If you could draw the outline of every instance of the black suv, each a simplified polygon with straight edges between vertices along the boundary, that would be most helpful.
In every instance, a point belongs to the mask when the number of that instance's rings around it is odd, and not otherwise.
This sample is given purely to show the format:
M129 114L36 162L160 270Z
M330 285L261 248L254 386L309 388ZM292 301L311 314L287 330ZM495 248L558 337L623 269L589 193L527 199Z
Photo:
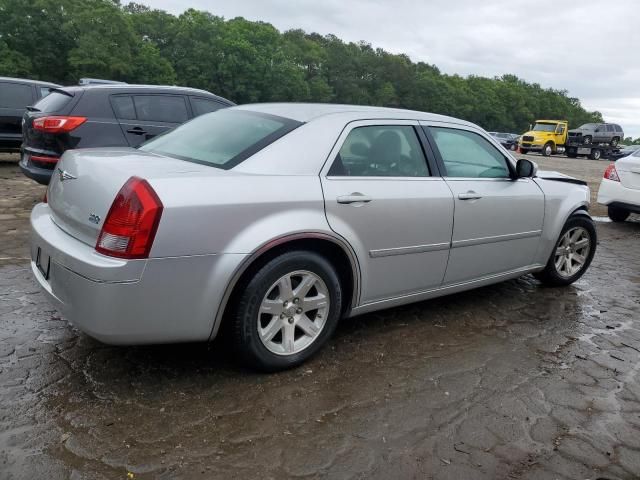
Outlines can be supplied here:
M197 116L234 105L231 101L202 90L180 87L125 85L99 85L56 88L50 94L28 109L24 116L21 168L24 174L42 184L48 184L60 156L68 149L99 147L122 146L136 147L145 141L169 130Z
M55 84L33 80L4 77L0 77L0 152L9 152L19 150L22 140L22 134L21 123L26 107L33 104L43 97L49 94L50 90L59 86Z

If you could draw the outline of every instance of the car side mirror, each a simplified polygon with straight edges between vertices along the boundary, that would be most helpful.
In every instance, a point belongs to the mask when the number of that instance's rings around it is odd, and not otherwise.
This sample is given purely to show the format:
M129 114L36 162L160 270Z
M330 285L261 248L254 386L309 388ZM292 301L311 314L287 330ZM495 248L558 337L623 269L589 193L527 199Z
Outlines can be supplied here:
M522 158L518 160L516 164L516 174L517 178L530 178L536 176L538 167L536 163L530 160Z

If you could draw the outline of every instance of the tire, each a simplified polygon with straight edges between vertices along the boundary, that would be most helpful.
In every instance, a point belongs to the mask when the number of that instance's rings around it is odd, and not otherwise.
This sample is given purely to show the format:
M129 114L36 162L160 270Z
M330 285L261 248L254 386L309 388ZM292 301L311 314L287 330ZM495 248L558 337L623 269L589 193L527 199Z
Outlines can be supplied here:
M619 138L618 137L614 137L610 143L610 146L614 147L618 147L617 146L619 142Z
M592 137L590 136L585 136L583 139L583 143L584 145L588 145L592 143Z
M546 266L542 271L534 273L534 276L544 284L551 286L566 286L571 284L578 280L587 270L592 260L595 253L597 242L597 235L595 225L592 219L585 215L573 215L568 219L563 228L551 254ZM567 233L571 236L576 234L576 232L584 233L584 237L579 237L578 241L588 237L588 251L585 252L584 248L580 248L570 253L560 254L557 252L566 245L573 250L576 245L572 245L565 240ZM578 266L577 254L582 251L583 263ZM576 269L573 273L569 270L573 268L574 259L576 262ZM564 264L560 257L565 257ZM569 254L572 257L566 258ZM567 266L567 259L570 264Z
M601 150L597 148L594 148L589 156L590 159L594 160L598 160L601 158L602 154Z
M549 142L544 145L542 149L542 155L546 157L550 157L553 152L553 144Z
M512 144L509 149L512 151L513 151L517 150L517 146L516 144Z
M235 348L244 364L254 369L271 372L287 369L300 365L316 353L332 335L340 317L342 309L342 289L338 275L330 262L315 252L299 250L285 253L271 260L259 269L248 282L237 299L238 303L233 316L233 335ZM315 282L305 295L294 301L295 290L303 284L303 279ZM308 299L323 295L329 303L316 309L304 311L306 302L309 308L317 304ZM279 282L284 278L289 278L291 289L288 293L282 291ZM274 308L273 313L264 313L263 308Z
M630 214L628 210L621 208L613 206L608 206L608 216L612 221L617 223L626 221Z
M522 154L526 154L528 153L528 149L522 148L520 148L520 153Z
M567 150L566 155L570 158L577 158L578 154L577 155L577 150L576 150L572 148Z

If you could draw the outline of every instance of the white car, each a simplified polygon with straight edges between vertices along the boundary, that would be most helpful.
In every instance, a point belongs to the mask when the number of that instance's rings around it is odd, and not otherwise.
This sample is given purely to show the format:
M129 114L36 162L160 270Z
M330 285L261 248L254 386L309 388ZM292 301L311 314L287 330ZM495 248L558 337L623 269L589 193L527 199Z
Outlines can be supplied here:
M622 158L607 167L600 185L597 202L608 207L608 215L611 220L615 222L622 222L626 220L631 213L640 213L640 148L632 154Z

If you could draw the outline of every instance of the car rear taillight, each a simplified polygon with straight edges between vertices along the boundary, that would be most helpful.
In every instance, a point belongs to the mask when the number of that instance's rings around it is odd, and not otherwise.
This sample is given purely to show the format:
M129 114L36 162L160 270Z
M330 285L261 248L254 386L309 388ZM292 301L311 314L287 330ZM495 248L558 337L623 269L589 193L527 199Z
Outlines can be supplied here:
M86 117L72 116L47 116L34 119L32 125L35 130L51 133L63 133L70 132L84 123L87 119Z
M111 206L97 240L95 248L97 252L110 256L129 259L147 258L151 249L164 206L148 182L137 177L131 177L119 191Z
M48 190L45 190L44 197L43 195L42 203L48 203Z
M615 164L610 164L606 169L603 176L604 178L609 180L614 181L620 182L620 179L618 175L617 171L615 167Z

